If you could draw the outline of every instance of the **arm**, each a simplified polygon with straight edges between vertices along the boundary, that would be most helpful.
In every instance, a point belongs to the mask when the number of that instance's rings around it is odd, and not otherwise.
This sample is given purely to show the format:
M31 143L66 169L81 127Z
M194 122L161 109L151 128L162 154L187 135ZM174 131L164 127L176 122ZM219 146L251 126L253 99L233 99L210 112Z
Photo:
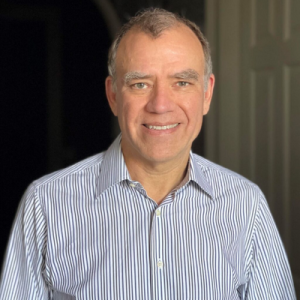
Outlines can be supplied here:
M11 234L7 249L2 271L0 287L0 299L4 300L13 299L35 300L36 299L48 299L48 294L47 288L43 277L44 265L44 259L46 244L46 239L47 229L45 220L41 206L38 198L36 190L32 184L27 190L21 201Z
M245 288L244 299L251 300L257 299L272 300L280 299L281 300L292 300L296 298L291 272L288 261L281 239L265 199L262 196L262 198L255 222L252 243L252 258L249 276L249 280Z

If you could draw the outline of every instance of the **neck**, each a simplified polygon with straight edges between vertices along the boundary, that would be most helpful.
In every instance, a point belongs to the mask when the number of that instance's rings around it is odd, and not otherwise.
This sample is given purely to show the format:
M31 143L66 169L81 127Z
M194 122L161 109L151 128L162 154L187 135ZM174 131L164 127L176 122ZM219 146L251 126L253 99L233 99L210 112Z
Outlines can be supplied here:
M130 175L133 180L141 183L146 191L148 196L152 199L159 205L163 200L175 187L179 185L185 176L189 159L189 155L184 157L178 161L174 162L160 163L153 164L149 163L149 164L142 163L124 155L125 162Z

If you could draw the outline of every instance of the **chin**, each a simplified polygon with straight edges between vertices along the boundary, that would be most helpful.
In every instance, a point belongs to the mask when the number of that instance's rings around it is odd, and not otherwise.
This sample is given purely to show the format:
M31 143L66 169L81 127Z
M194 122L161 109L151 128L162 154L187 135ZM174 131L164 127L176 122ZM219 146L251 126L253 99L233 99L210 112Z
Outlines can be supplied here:
M162 151L155 151L155 153L153 152L149 153L145 153L144 157L149 161L155 163L162 163L166 162L171 161L179 157L179 153L177 153L171 152L173 153Z

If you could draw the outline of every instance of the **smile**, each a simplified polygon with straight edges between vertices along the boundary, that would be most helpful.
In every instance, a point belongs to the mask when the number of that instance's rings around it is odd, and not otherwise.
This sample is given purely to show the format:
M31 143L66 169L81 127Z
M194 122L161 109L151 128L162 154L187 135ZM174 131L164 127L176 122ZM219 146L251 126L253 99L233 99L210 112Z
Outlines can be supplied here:
M162 126L146 125L145 123L145 125L147 128L155 130L165 130L169 129L174 128L180 124L178 123L174 123L176 124Z

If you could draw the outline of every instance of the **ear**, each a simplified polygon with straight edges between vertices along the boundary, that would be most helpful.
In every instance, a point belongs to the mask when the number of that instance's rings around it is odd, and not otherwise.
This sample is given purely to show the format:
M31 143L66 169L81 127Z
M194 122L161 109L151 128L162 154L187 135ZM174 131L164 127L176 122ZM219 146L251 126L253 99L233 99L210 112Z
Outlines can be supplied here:
M204 94L203 112L204 116L205 115L208 113L210 106L213 94L213 92L215 81L215 77L212 73L208 79L207 88Z
M117 116L117 108L116 93L113 86L113 80L111 76L108 76L105 81L106 96L110 107L114 115Z

